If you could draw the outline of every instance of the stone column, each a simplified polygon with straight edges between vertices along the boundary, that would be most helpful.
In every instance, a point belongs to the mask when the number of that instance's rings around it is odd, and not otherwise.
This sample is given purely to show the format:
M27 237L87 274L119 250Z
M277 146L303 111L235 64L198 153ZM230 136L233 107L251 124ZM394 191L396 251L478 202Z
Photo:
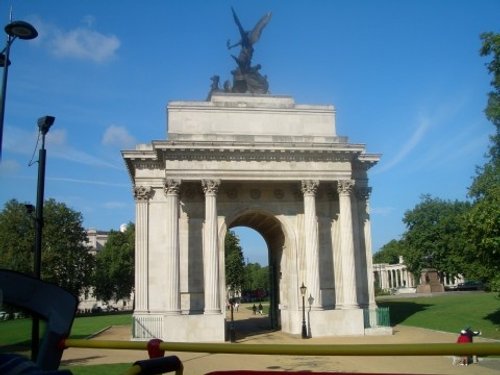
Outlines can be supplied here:
M338 180L339 206L340 210L341 240L342 276L343 300L341 306L342 309L354 309L359 308L357 298L355 260L354 249L353 228L352 217L351 196L354 185L354 180Z
M150 186L134 186L134 193L136 214L135 237L135 297L135 312L147 312L149 308L148 271L148 252L149 248L148 241L149 215L149 199L152 197L153 191Z
M166 260L167 260L165 277L166 277L168 288L164 291L166 296L165 300L166 304L165 313L169 315L175 315L180 314L180 265L179 242L179 198L180 180L175 180L167 179L165 183L164 190L166 197L166 213L167 217L166 230Z
M204 314L217 314L221 313L219 289L219 273L218 240L217 215L216 197L220 181L216 180L203 180L202 185L205 195L205 212L204 235L203 253L204 277L204 301L205 303Z
M369 207L369 197L371 193L372 189L366 186L358 188L358 193L359 197L363 202L364 211L362 213L362 218L364 234L365 245L366 263L368 279L367 281L368 285L368 303L370 309L376 308L374 285L373 273L369 271L373 268L372 252L370 212Z
M318 310L322 308L322 302L320 298L319 258L318 251L318 222L316 212L315 196L319 183L318 181L302 181L302 192L304 196L304 215L305 219L304 223L305 235L305 253L306 267L307 299L312 299L312 304L311 308Z

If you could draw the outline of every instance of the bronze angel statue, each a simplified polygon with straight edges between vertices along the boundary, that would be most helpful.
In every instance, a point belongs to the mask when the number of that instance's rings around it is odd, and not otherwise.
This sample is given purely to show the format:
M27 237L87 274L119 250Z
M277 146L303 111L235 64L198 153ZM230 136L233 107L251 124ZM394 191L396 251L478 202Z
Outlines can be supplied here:
M252 66L251 62L254 50L253 46L260 38L262 31L269 22L271 18L271 13L269 12L261 18L252 30L248 31L244 30L238 17L234 9L231 8L234 20L238 28L240 35L240 41L232 45L228 39L227 45L228 50L241 45L241 49L238 57L232 55L238 66L233 72L233 92L268 93L268 87L267 79L258 72L261 67L259 64Z

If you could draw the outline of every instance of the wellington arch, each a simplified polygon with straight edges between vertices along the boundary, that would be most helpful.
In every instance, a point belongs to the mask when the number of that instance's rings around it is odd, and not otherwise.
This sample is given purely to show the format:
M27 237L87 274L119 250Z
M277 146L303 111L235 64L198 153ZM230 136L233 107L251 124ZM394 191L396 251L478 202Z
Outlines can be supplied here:
M368 334L364 312L376 308L372 274L368 171L379 159L380 155L367 153L363 144L349 144L347 137L336 135L335 108L331 105L296 104L293 97L251 93L213 92L206 101L173 101L167 105L167 138L122 151L132 182L136 206L136 226L134 339L147 339L156 337L171 341L192 342L219 342L225 340L228 319L224 267L224 238L230 228L240 226L252 227L263 236L268 247L272 282L271 319L274 327L293 335L300 335L302 326L302 299L299 288L303 283L307 288L306 303L308 332L312 337Z

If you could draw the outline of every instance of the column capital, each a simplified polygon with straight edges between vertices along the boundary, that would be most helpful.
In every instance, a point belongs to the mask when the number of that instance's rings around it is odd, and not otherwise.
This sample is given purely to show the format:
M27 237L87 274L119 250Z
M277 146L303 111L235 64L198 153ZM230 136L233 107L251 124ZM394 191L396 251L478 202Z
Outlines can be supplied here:
M201 181L203 190L205 194L217 194L219 186L220 186L220 180L203 180Z
M175 179L166 179L164 185L164 192L166 195L171 194L178 194L180 190L181 180Z
M153 191L151 187L152 186L134 186L133 191L135 200L138 201L146 201L150 199L153 195Z
M350 194L352 191L354 187L355 183L355 181L350 179L345 179L347 180L338 180L337 189L339 195L344 194Z
M317 180L302 180L301 183L301 190L304 195L307 194L316 194L319 185L319 181Z

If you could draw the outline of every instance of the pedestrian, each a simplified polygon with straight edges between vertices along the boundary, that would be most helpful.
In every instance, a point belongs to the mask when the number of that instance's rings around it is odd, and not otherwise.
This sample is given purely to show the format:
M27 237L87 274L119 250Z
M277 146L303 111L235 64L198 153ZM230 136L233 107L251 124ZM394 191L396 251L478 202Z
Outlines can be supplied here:
M256 315L257 308L254 302L252 309L253 311L253 315Z
M460 344L465 344L472 343L472 337L468 334L466 330L464 329L465 330L461 330L459 335L457 339L457 343ZM456 357L454 359L453 364L457 364L457 363L462 366L468 366L469 359L467 355L466 356Z
M234 305L236 313L237 312L238 312L239 307L239 303L237 300Z
M259 303L258 310L259 310L259 314L262 315L263 315L263 307L261 303Z
M473 337L481 335L481 331L473 331L469 325L467 328L465 328L466 335L470 338L470 343L474 342L473 341ZM478 363L478 360L477 355L473 355L472 358L472 363Z
M468 335L465 329L461 330L456 342L459 344L467 344L472 342L470 335ZM468 364L468 356L463 356L459 357L455 357L454 364L458 364L462 366L467 366Z

